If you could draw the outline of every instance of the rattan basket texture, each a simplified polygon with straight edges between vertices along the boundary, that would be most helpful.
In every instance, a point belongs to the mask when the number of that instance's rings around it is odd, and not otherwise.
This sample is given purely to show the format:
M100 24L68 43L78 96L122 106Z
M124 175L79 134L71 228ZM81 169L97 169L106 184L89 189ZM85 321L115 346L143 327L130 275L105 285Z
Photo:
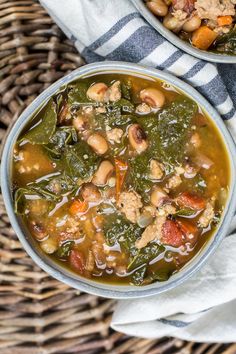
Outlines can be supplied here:
M86 354L99 353L109 353L118 354L122 353L149 354L175 353L214 354L218 353L231 354L236 353L236 344L200 344L172 338L163 338L159 340L150 340L129 337L108 328L115 302L79 292L53 279L35 265L22 248L9 223L1 196L0 198L0 354L9 354L82 353ZM41 92L53 82L74 69L84 64L83 60L76 51L72 43L66 39L60 30L46 13L39 3L32 0L24 0L12 1L0 0L0 140L3 145L8 129L27 105Z

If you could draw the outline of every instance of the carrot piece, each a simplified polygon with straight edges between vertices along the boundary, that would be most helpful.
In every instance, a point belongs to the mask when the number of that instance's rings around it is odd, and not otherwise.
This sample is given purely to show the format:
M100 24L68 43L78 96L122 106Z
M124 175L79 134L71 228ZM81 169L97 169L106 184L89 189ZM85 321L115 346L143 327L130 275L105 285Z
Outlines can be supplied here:
M88 203L84 201L76 200L74 200L69 209L69 212L73 215L75 215L79 213L85 213L83 212L87 211L88 207Z
M217 22L219 26L226 26L232 24L233 20L232 16L228 15L224 16L220 16L217 18Z
M128 167L128 165L127 163L115 158L115 162L116 180L116 200L118 200L120 195L121 191L124 181L127 171Z
M178 204L185 206L183 207L188 207L194 210L200 210L205 208L206 204L206 200L198 195L187 192L183 192L183 193L178 196L177 196L176 200Z
M202 50L207 50L211 45L217 37L217 33L210 29L210 28L206 26L202 26L197 29L197 30L193 32L192 39L192 44L196 47Z
M85 262L84 257L82 253L76 250L71 250L69 257L69 261L71 266L73 269L81 274L83 274L85 267Z

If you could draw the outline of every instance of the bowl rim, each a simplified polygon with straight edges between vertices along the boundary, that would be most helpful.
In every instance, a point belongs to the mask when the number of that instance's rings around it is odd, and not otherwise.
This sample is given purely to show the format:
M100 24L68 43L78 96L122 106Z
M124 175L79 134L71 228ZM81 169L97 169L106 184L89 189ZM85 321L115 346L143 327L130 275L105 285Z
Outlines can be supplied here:
M195 57L209 62L220 63L225 63L232 64L236 63L236 55L230 55L213 53L198 49L194 47L190 44L181 39L175 34L171 31L164 27L163 25L156 16L152 14L150 10L149 11L142 0L131 0L135 7L151 26L155 29L165 38L175 46L187 53Z
M236 166L233 156L236 156L236 148L232 138L222 119L212 106L208 102L204 97L188 84L173 76L166 72L132 63L120 62L99 62L86 65L73 71L50 86L44 91L24 110L11 129L5 143L2 154L1 177L2 194L11 225L26 251L39 267L58 280L63 282L72 287L86 292L92 294L108 298L126 299L146 297L158 294L169 290L179 285L199 270L199 269L214 252L226 234L236 208ZM175 87L186 95L190 97L202 108L206 111L215 125L223 140L229 158L231 177L229 196L221 222L215 234L202 251L179 272L172 276L168 281L160 283L156 282L152 284L140 287L133 286L115 285L110 285L89 280L72 273L54 262L48 257L43 254L39 254L38 250L32 246L33 241L23 229L20 219L14 212L11 190L11 165L13 149L15 143L22 129L32 117L33 113L54 94L63 86L79 78L104 73L120 73L152 78L166 82Z

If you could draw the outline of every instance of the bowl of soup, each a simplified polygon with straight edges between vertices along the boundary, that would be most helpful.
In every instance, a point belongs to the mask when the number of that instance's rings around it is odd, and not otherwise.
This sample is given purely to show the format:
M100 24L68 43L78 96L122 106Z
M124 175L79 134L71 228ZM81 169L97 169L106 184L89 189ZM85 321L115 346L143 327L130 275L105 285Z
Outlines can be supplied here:
M223 122L216 112L198 92L187 84L164 72L129 63L105 62L86 65L61 79L41 94L22 114L9 133L2 156L1 177L2 193L11 223L23 246L36 263L51 275L75 288L102 296L114 298L126 298L153 295L175 287L199 269L225 236L235 208L235 148L232 139Z
M233 0L214 1L208 0L132 0L137 9L144 17L159 33L173 44L184 51L196 57L207 61L223 63L236 63L236 48L235 44L236 36L236 6Z

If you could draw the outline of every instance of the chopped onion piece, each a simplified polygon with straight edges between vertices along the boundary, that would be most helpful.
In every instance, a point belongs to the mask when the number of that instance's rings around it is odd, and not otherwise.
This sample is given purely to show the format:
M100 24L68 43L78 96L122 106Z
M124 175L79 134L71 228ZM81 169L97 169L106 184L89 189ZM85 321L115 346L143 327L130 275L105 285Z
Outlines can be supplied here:
M212 160L205 155L201 153L199 153L194 157L194 161L196 165L205 169L209 169L214 163Z
M146 227L152 223L153 219L152 215L150 213L144 212L146 213L142 213L139 218L138 217L137 223L141 228L145 228Z

